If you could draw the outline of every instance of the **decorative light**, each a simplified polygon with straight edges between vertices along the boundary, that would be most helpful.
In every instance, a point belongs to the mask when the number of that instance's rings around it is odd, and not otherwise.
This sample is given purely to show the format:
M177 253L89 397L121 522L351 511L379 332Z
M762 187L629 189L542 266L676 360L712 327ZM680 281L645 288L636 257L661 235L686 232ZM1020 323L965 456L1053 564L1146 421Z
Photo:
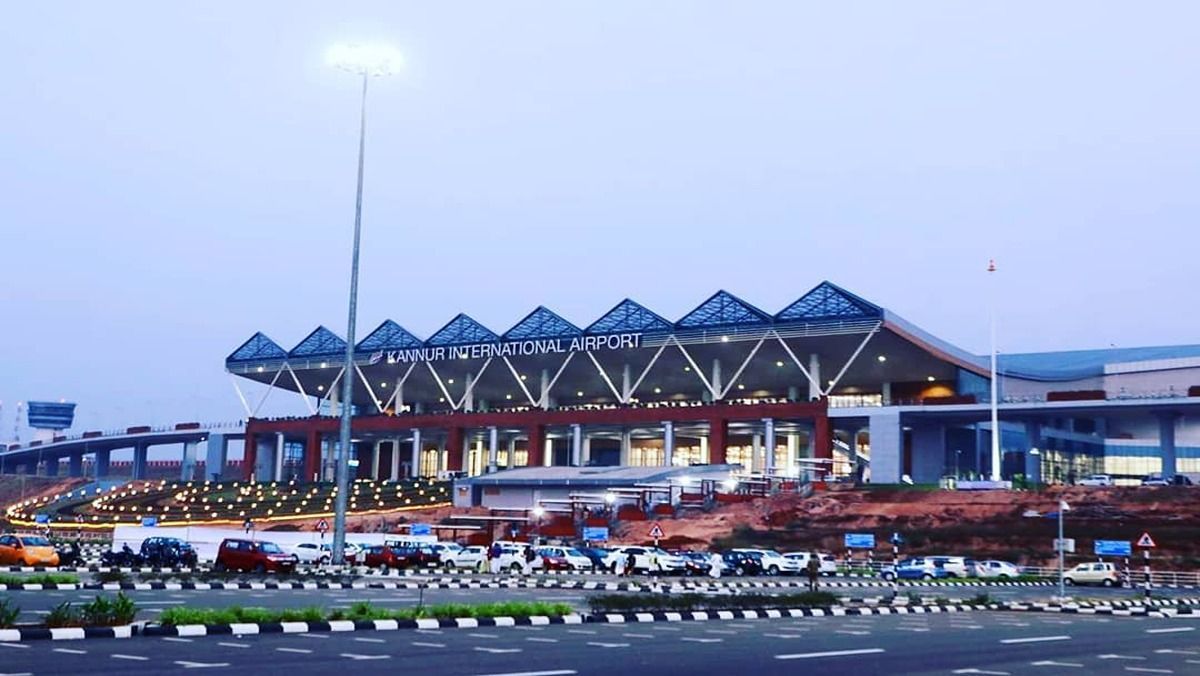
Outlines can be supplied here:
M739 383L736 387L740 390L744 390L745 388L744 384Z
M936 380L934 376L931 375L927 377L927 381L929 382L933 382Z
M721 342L725 343L729 342L729 337L726 335L722 335L720 341L721 339Z
M882 355L878 355L877 360L882 363L887 361L887 357L886 356L881 354Z
M660 394L661 392L661 388L659 387L655 387L654 389L654 393L656 394Z
M776 366L778 367L782 367L784 366L784 362L780 360L776 361Z

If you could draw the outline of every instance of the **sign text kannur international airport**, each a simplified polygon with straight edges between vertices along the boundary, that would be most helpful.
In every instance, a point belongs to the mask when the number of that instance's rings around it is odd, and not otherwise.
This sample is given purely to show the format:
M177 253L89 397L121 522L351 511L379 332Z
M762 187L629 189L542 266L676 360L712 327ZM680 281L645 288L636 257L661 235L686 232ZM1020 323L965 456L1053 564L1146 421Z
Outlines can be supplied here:
M455 346L442 346L380 351L373 353L370 358L370 363L374 364L384 360L388 363L430 362L451 359L484 359L496 357L527 356L569 352L632 349L640 347L641 333L624 333L600 336L580 336L572 338L501 341Z

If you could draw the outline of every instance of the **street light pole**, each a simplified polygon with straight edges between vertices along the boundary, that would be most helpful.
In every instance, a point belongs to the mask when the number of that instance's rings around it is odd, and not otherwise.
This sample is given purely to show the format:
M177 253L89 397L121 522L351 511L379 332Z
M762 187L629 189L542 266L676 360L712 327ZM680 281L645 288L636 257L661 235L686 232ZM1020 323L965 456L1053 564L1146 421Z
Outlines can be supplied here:
M1064 516L1067 506L1066 502L1060 500L1058 515L1058 541L1057 545L1058 553L1058 563L1059 595L1060 599L1065 599L1064 554L1065 549L1064 540Z
M998 417L997 345L996 332L996 294L994 278L996 267L994 260L990 260L988 268L990 285L990 330L991 338L990 361L990 394L991 434L991 481L1001 481L1001 472L1000 431Z
M341 564L344 558L347 500L349 485L349 458L352 436L351 432L353 381L357 369L354 360L362 207L364 176L366 109L368 85L370 76L389 74L399 60L398 54L389 48L349 46L332 49L329 56L334 65L361 76L360 130L358 154L356 200L348 311L348 324L342 377L341 410L336 470L335 517L331 556L331 562Z

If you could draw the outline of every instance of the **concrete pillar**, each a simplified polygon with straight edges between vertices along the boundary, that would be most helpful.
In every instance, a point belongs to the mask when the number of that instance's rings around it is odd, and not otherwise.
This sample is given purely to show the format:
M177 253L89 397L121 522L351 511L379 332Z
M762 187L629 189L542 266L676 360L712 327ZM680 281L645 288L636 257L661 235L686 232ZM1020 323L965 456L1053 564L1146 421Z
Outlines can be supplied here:
M463 467L466 450L464 444L463 428L459 427L450 427L448 430L446 446L447 450L447 463L446 470L452 472L461 471Z
M1028 482L1033 485L1038 485L1042 483L1041 474L1041 464L1042 444L1041 426L1038 421L1026 421L1025 428L1027 445L1025 461L1025 473Z
M322 435L317 429L310 429L307 434L305 442L304 458L303 481L308 482L319 481L320 477L322 454Z
M57 476L59 468L59 456L51 455L45 459L46 469L46 476Z
M111 453L109 450L95 451L95 474L97 479L104 478L109 475L110 463L110 457Z
M713 395L714 399L719 399L723 388L722 385L722 380L721 365L719 359L714 358L712 364L711 378L710 382L712 386Z
M912 425L912 478L914 483L927 484L936 483L945 471L946 445L945 427L942 423L922 422Z
M903 435L900 423L899 411L882 410L869 416L869 425L871 452L871 482L879 484L899 484L901 479L903 463Z
M183 481L192 481L195 477L195 472L197 461L198 445L198 441L189 441L183 443L183 448L180 479Z
M257 439L255 434L247 433L244 438L243 465L243 480L253 481L257 479L255 468L257 461Z
M411 473L412 479L421 476L421 452L422 446L420 429L414 428L412 432L411 463L412 468Z
M775 469L776 437L774 420L770 418L763 419L764 425L765 454L764 455L764 471L768 474L773 473Z
M673 464L673 458L675 446L675 433L673 421L664 421L663 426L664 452L664 465L670 468Z
M573 424L571 427L571 465L577 467L582 465L583 446L582 437L583 437L581 424Z
M549 373L547 369L543 369L541 372L539 389L540 393L539 405L544 410L550 409L550 395L549 393L550 379Z
M627 466L631 464L632 439L630 430L622 430L620 434L620 447L619 464L623 466Z
M516 466L515 463L515 458L517 439L511 435L507 441L507 452L506 469L511 469Z
M762 472L762 463L761 459L762 447L762 435L755 432L752 436L752 451L748 469L752 473Z
M394 482L400 480L401 469L400 456L401 440L397 437L392 440L392 450L390 458L390 465L389 480Z
M886 381L881 384L881 395L882 405L887 406L892 405L892 383Z
M397 377L394 384L395 399L394 400L393 409L396 414L400 414L404 404L404 394L403 390L404 380L402 377ZM398 445L394 447L397 453L399 448L399 447Z
M133 478L141 480L147 478L148 462L148 450L149 446L144 444L140 444L134 447L133 464Z
M591 437L585 434L583 438L583 464L588 465L592 463L591 448Z
M371 471L371 478L374 480L380 480L380 475L381 447L382 441L378 439L372 446Z
M822 396L821 391L823 384L821 378L820 359L818 354L812 352L809 359L809 372L811 379L809 383L809 399L814 400L818 399Z
M789 471L795 466L799 457L799 436L794 433L786 435L788 466Z
M1175 412L1164 412L1158 414L1160 456L1162 461L1161 474L1166 481L1173 481L1177 471L1176 430L1176 423L1181 415Z
M74 477L83 477L83 453L81 452L70 454L69 459L69 476Z
M282 432L277 432L274 455L271 472L274 481L282 481L283 477L283 469L285 453L286 438Z
M498 428L494 426L488 428L488 441L487 472L489 473L496 472L498 468Z
M623 364L622 369L622 382L621 391L623 399L623 403L627 402L632 393L631 390L632 384L631 369L629 364Z
M726 451L728 432L728 421L724 419L713 419L709 421L710 427L707 441L709 448L709 463L716 465L726 463Z
M527 433L528 442L527 445L527 467L540 467L544 465L545 438L545 429L543 425L534 424L529 427Z
M201 479L219 480L224 470L227 461L228 443L225 434L210 434L206 443L205 460L205 476Z
M787 397L789 401L797 401L799 398L799 388L793 385L787 388Z
M465 383L463 405L462 409L466 412L471 412L475 410L473 389L474 385L472 374L467 374L464 379Z

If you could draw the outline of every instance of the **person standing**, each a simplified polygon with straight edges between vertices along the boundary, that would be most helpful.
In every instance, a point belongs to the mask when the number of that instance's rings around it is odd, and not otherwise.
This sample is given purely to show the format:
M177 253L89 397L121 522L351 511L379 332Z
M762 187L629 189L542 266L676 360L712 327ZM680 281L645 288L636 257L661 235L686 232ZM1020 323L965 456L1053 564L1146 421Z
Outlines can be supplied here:
M724 565L723 559L720 554L714 552L710 554L710 566L709 575L713 578L720 578L721 576Z
M525 547L524 558L523 574L527 576L532 573L533 563L536 560L537 554L532 544Z
M494 575L498 574L500 571L500 564L501 548L499 544L494 541L487 550L487 557L489 569L489 572Z
M809 591L814 592L818 590L819 571L820 565L816 554L810 555L806 569L809 582Z

